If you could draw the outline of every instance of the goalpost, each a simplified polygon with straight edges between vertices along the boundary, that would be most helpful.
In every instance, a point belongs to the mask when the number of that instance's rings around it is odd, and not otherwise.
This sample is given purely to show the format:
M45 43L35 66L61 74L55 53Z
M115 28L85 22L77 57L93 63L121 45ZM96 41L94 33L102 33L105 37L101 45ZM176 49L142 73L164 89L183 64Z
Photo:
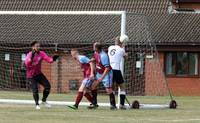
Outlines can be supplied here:
M135 37L131 39L133 43L129 41L127 46L130 53L129 60L127 62L123 60L121 63L121 70L123 74L127 79L130 83L127 83L128 89L130 85L129 91L138 91L137 95L153 95L157 96L161 90L156 91L155 92L156 88L150 84L146 85L147 82L152 83L149 80L153 79L154 75L145 75L145 71L148 73L147 65L149 65L149 69L154 70L155 73L160 70L156 68L157 66L151 65L155 62L147 59L155 59L150 57L156 53L155 45L149 37L146 21L140 20L141 19L147 19L143 15L131 14L128 17L130 20L127 26L127 13L124 11L0 11L0 20L5 16L12 21L8 22L13 22L13 16L19 17L21 19L22 23L18 28L17 24L11 28L17 29L22 28L22 30L27 30L30 25L33 29L34 35L41 35L35 32L37 28L43 35L39 38L34 38L30 39L30 37L23 36L17 40L45 40L54 40L58 40L58 42L50 41L46 41L42 42L44 46L50 53L54 53L59 51L63 53L68 52L69 48L77 47L84 51L84 53L88 53L91 54L91 41L96 40L101 40L103 39L102 43L106 45L106 46L110 45L114 38L119 35L129 34L135 36ZM56 70L56 77L51 76L51 81L56 81L58 82L55 87L57 91L62 93L63 87L68 88L61 78L63 79L64 77L59 78L65 71L63 67L63 59L56 63L56 67L46 68L44 71L47 69L54 69L54 73ZM2 51L5 55L5 60L9 61L11 56L6 52L12 52L11 54L16 51L14 39L10 39L5 45L1 45ZM30 100L4 99L0 99L0 103L19 104L34 104L34 101ZM137 108L168 108L171 106L168 104L137 104L140 106ZM11 81L13 80L4 80L5 77L1 77L0 89L4 90L4 87L9 88L9 89L15 87L12 85L7 86L7 82ZM75 102L58 101L49 101L50 104L55 105L71 105ZM16 45L23 46L23 47L27 53L28 47L27 42L22 42L18 41ZM101 106L109 106L109 103L97 103ZM156 84L162 83L164 78L157 80ZM119 93L118 94L118 100L117 105L119 109L120 98ZM66 32L65 24L69 26L70 30ZM89 103L83 102L79 105L89 105ZM85 32L83 31L88 29L95 32ZM74 64L70 62L70 66L64 65L73 68ZM84 32L86 35L82 38L80 35ZM168 83L163 83L166 84L161 87L166 89L167 84ZM98 27L97 23L102 23L101 27ZM18 82L20 81L19 78L13 78ZM135 20L135 26L130 24ZM139 42L133 42L138 39L142 41ZM97 35L96 32L101 32L102 34ZM73 23L73 18L78 27ZM46 32L41 32L44 27ZM6 24L0 27L4 29ZM55 25L56 23L59 29L57 30ZM74 38L71 39L67 36L71 36ZM118 88L118 93L120 92L120 88ZM56 19L57 18L58 20L51 20L49 19ZM169 87L167 90L170 94ZM58 31L58 35L54 34ZM128 64L126 68L124 64ZM72 79L68 81L76 80L76 79ZM139 89L145 90L141 92ZM130 107L134 107L134 103ZM81 40L77 43L76 40ZM26 25L22 26L24 22ZM26 33L30 36L32 34ZM143 35L139 36L141 32ZM20 53L25 51L23 49ZM147 85L149 88L145 89ZM153 93L146 93L150 91ZM19 18L15 18L16 21ZM42 21L42 23L36 21ZM19 36L21 36L19 31ZM68 54L67 58L70 56ZM22 55L22 60L24 57ZM130 71L132 73L127 73ZM134 71L137 75L133 73ZM20 75L21 77L25 75ZM150 78L147 80L148 76ZM72 20L69 19L72 17ZM58 24L62 23L63 25ZM36 29L35 26L38 26ZM11 44L14 43L14 46ZM61 17L62 19L58 19ZM48 33L52 33L52 35ZM15 57L13 61L16 59ZM66 72L70 72L70 70Z

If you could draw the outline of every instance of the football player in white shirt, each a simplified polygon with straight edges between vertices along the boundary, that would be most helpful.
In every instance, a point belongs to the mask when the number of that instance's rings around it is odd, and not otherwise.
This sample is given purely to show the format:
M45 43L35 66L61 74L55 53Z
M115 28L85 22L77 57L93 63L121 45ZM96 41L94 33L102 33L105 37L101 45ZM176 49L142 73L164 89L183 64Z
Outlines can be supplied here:
M120 87L120 109L126 109L124 105L126 97L126 95L124 81L120 68L120 64L122 61L123 57L127 56L127 55L124 48L123 49L123 44L124 43L120 42L120 37L118 37L120 36L116 37L115 41L115 45L110 46L108 49L108 53L111 67L112 67L113 73L113 84L114 82L117 87Z

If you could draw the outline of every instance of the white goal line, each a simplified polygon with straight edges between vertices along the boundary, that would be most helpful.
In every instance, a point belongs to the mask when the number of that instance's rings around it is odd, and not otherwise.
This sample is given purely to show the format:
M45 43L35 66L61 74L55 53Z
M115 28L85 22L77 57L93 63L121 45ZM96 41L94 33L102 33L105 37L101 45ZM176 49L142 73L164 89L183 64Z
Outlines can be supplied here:
M11 99L0 99L0 104L9 104L24 105L35 105L35 104L34 100L25 100ZM68 101L48 101L49 104L59 106L74 105L74 102ZM107 107L111 105L108 103L101 103L97 104L100 106ZM88 106L91 104L87 102L80 102L80 105L83 106ZM38 102L41 103L41 101Z
M0 99L0 104L5 104L20 105L33 105L36 103L32 100L25 100L9 99ZM165 104L161 105L162 104L140 104L140 109L162 109L169 108L169 105ZM61 106L72 105L74 104L74 102L68 101L48 101L49 104L57 106ZM99 103L97 104L101 107L108 107L111 105L108 103ZM82 102L81 101L80 106L88 106L91 104L87 102ZM131 107L127 104L126 103L126 107L130 108ZM41 104L41 101L40 102Z

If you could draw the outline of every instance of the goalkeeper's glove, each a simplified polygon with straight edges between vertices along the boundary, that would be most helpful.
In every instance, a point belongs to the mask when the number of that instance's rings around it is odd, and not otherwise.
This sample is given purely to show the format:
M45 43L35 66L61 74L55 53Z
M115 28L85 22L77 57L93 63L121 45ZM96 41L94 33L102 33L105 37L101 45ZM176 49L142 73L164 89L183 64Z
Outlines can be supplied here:
M53 57L53 61L55 61L60 57L58 55L54 55Z
M31 60L32 62L36 53L35 49L34 51L33 49L32 52Z

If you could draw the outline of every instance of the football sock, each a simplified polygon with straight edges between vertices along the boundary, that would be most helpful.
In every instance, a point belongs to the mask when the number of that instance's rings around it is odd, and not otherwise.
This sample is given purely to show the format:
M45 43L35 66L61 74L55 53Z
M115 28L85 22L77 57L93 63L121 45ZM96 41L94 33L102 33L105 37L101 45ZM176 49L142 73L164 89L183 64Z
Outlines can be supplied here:
M110 103L112 106L116 106L115 96L112 92L111 94L109 94L110 99Z
M97 90L92 90L92 101L93 99L92 104L97 105Z
M92 103L93 100L91 95L89 93L85 93L84 95L88 101Z
M77 95L75 103L75 106L79 107L78 106L81 101L83 96L83 92L78 92Z
M125 103L126 94L125 91L121 91L120 94L120 103L123 107Z

